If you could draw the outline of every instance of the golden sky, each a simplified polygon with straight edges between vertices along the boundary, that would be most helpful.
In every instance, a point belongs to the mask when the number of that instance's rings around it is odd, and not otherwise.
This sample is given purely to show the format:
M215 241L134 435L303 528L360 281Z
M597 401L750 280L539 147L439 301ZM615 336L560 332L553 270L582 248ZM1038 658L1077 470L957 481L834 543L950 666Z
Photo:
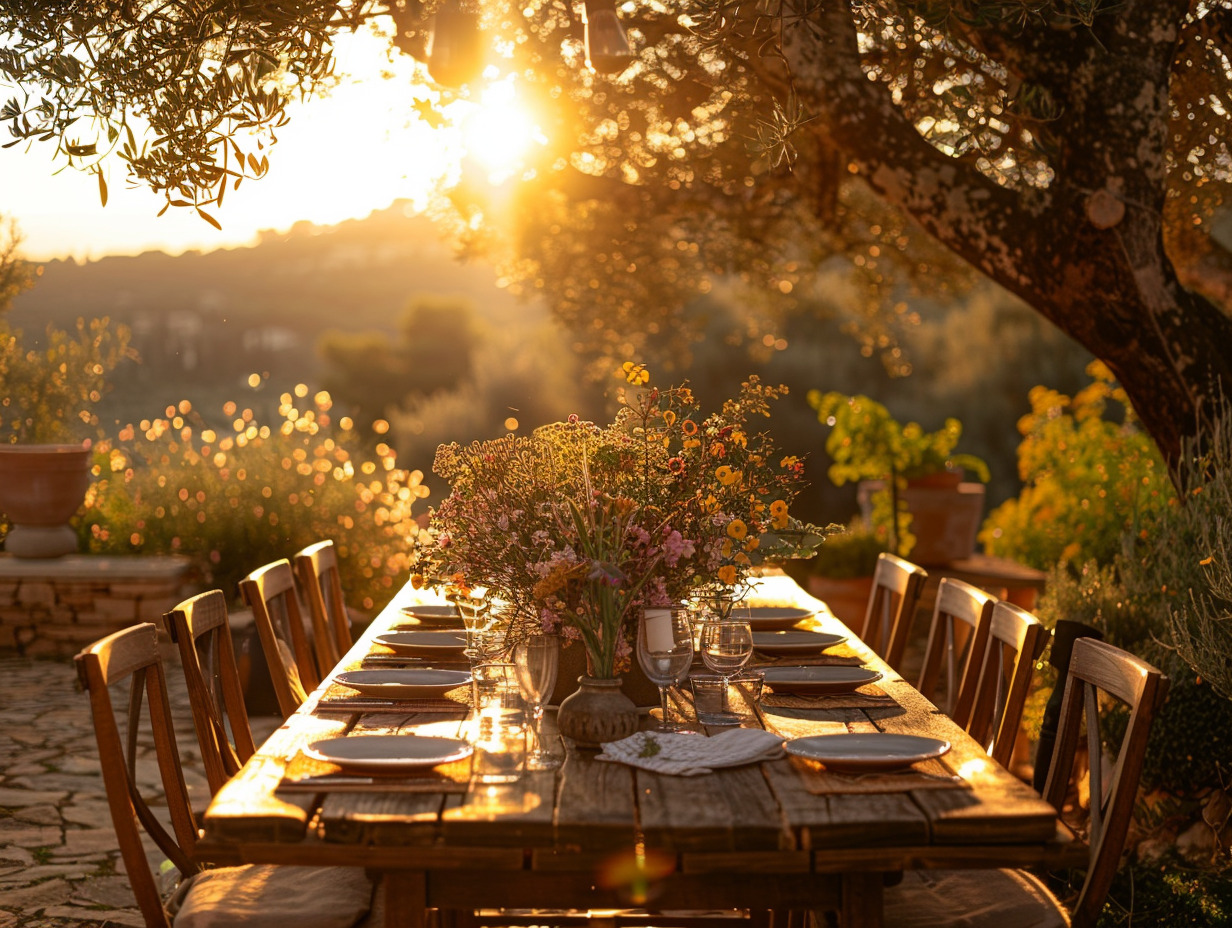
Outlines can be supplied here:
M485 169L500 172L500 157L516 155L517 144L510 145L510 132L533 135L533 127L507 124L518 119L507 80L488 87L482 106L469 108L466 131L432 129L409 118L414 100L432 93L417 82L413 62L404 56L386 57L387 42L363 32L339 36L337 72L344 81L327 96L289 105L290 123L278 131L278 143L269 151L270 172L264 179L245 181L237 191L228 191L223 207L209 210L224 228L216 230L190 210L172 208L158 218L164 200L144 188L131 188L122 163L113 157L106 168L110 202L101 207L96 177L67 168L57 174L50 142L0 150L0 214L16 219L24 238L23 254L36 261L71 256L80 260L159 249L172 253L250 243L260 229L284 230L300 219L325 224L363 216L403 198L422 207L437 185L454 181L469 142L476 154L497 157ZM490 144L496 131L504 133L499 144ZM10 90L0 85L0 97L9 98Z

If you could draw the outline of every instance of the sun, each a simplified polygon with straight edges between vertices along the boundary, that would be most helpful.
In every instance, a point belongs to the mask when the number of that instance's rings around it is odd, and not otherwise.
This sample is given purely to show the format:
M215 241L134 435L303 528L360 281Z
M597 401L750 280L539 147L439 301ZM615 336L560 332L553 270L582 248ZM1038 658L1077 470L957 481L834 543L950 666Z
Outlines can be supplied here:
M491 184L498 186L511 178L524 172L536 148L546 146L548 141L532 114L519 100L514 76L491 82L483 89L478 102L473 109L462 114L460 124L465 155L482 168Z

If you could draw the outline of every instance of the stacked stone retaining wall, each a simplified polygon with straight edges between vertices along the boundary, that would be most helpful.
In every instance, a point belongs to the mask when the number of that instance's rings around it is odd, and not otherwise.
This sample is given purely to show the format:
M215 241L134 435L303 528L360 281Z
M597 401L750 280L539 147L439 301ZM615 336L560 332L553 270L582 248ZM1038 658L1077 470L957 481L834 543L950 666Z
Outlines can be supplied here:
M142 622L159 622L162 615L195 591L189 558L174 556L124 556L72 555L46 560L22 559L0 554L0 649L13 649L28 656L72 656L85 645L115 631Z

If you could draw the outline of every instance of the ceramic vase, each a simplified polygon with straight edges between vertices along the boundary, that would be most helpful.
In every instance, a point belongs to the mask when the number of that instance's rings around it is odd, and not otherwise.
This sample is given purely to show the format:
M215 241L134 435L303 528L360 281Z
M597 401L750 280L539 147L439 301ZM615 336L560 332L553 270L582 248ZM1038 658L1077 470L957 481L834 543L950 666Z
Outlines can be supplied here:
M600 678L583 675L578 678L578 689L561 702L558 713L558 727L561 735L569 738L579 747L590 750L600 749L605 742L617 741L635 733L638 728L638 715L636 706L621 690L620 677Z

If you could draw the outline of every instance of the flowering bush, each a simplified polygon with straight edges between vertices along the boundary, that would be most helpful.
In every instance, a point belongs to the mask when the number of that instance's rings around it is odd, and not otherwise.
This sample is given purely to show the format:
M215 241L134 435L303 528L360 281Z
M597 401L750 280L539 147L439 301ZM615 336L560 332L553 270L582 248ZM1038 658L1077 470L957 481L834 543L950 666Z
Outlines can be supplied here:
M343 585L351 603L367 612L383 604L408 569L410 549L418 529L412 518L412 504L427 494L418 471L398 470L392 451L381 442L372 454L362 450L361 438L347 418L333 419L328 393L311 396L302 383L280 397L279 422L263 425L252 411L228 402L223 409L230 427L218 430L209 427L187 401L166 408L165 417L142 421L95 445L94 479L78 522L84 549L97 553L182 553L194 558L207 582L234 596L238 580L261 564L287 556L315 541L332 537L337 548Z
M560 629L567 637L584 641L594 672L609 676L628 664L631 649L625 620L635 607L669 605L705 588L739 592L751 569L767 557L809 553L825 534L792 518L789 508L802 486L802 462L792 457L777 460L769 435L750 431L754 417L769 416L769 404L786 390L764 386L753 376L719 413L702 415L688 387L652 388L645 368L628 362L623 373L636 392L620 395L620 408L611 426L602 427L575 417L537 429L533 434L438 448L434 470L451 483L451 495L434 511L426 537L415 555L415 582L486 587L507 602L511 625Z

